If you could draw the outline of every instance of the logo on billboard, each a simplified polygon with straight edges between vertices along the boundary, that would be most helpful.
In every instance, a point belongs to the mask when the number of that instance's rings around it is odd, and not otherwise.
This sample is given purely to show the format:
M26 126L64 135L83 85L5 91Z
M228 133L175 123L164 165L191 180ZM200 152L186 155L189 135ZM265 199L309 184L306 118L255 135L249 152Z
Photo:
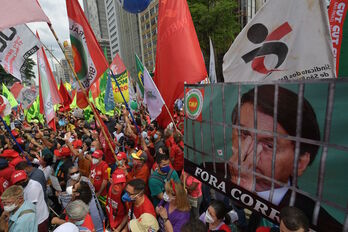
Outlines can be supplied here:
M203 104L203 96L202 92L198 89L190 89L186 94L186 112L189 119L195 120L201 115Z

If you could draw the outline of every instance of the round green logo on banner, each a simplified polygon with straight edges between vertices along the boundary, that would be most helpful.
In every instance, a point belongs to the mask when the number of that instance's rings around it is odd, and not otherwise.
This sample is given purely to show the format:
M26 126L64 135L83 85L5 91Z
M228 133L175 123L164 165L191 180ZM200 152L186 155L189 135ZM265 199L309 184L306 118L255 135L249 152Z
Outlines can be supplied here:
M186 95L186 111L187 115L189 118L194 120L198 118L202 111L203 103L203 96L200 90L198 89L192 89L188 91Z

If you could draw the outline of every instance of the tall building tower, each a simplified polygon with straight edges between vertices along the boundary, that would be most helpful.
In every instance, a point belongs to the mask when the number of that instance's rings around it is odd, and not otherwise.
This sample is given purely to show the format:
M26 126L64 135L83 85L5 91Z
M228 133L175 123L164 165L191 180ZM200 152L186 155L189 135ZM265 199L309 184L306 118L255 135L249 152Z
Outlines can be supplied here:
M141 56L142 62L151 73L155 68L157 37L157 29L158 7L158 0L153 0L149 6L145 11L140 13L138 17L139 23L139 29L141 36ZM140 59L140 54L138 54L138 55Z
M71 82L69 81L73 78L73 74L70 68L67 60L62 58L61 63L63 70L64 75L63 80L63 82ZM68 41L64 41L63 44L64 48L64 52L66 53L68 59L74 67L73 55L72 54L72 49Z
M114 0L105 0L107 19L108 29L110 37L111 54L113 58L118 52L119 54L132 77L135 77L137 75L136 71L135 54L139 55L141 51L140 44L140 39L138 22L137 15L129 13L122 9L118 1Z
M240 24L242 28L254 17L256 13L262 6L266 1L267 0L238 0L240 12L241 12L240 20Z
M89 23L90 24L93 31L102 50L106 49L107 54L108 62L111 62L112 59L110 49L109 35L108 31L106 15L106 10L105 1L103 0L83 0L84 10L86 16Z

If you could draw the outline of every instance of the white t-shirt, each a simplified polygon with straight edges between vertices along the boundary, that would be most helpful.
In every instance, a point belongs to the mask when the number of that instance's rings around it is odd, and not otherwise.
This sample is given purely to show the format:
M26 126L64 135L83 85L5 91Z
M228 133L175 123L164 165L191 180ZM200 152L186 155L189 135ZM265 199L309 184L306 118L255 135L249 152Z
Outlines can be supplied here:
M30 179L27 185L24 189L24 200L28 201L32 203L36 206L36 211L38 223L38 225L45 221L49 216L48 208L44 199L44 195L42 187L40 183L34 180Z
M49 179L50 175L52 175L52 167L50 166L42 167L40 164L39 169L43 171L46 181Z
M120 138L124 136L124 134L122 132L118 134L117 134L116 130L113 134L114 136L117 140L117 143L120 139Z

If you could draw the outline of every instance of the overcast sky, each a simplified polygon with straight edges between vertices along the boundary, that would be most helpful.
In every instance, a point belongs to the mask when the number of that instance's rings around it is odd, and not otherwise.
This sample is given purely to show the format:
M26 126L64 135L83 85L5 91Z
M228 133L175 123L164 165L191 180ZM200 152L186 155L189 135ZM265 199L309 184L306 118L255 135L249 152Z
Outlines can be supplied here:
M62 44L66 40L70 41L69 36L69 27L67 14L66 7L66 0L38 0L43 10L51 21L53 29L55 30L60 41ZM38 31L41 41L50 49L52 48L54 54L60 61L64 56L59 47L47 24L43 22L37 22L35 23L29 23L27 24L31 29L34 33ZM83 8L82 0L79 0L81 7ZM50 60L50 54L47 54L47 55ZM33 55L32 58L36 58Z

